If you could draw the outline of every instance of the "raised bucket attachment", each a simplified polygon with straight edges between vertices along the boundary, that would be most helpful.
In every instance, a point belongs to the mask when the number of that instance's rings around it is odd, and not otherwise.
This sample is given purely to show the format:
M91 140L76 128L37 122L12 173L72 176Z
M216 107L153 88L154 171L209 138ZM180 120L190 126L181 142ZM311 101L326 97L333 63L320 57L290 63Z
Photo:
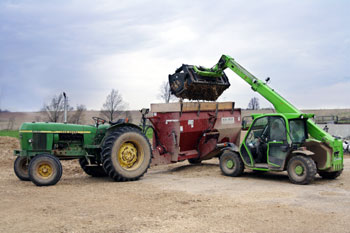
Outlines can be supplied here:
M200 100L215 101L230 85L227 77L223 71L222 75L218 77L206 76L200 75L194 70L194 66L184 64L173 73L175 74L169 75L169 81L171 92L174 95L179 98L187 99L192 100Z

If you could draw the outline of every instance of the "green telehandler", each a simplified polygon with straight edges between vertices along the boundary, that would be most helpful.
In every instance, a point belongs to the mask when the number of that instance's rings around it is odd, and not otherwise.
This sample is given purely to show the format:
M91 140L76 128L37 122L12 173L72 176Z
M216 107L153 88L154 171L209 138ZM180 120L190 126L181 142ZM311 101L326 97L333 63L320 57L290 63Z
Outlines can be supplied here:
M342 173L343 167L343 156L342 141L332 136L316 125L312 119L315 115L303 113L267 85L268 79L264 82L260 80L250 73L232 58L223 54L218 63L211 68L207 68L190 65L183 65L173 74L169 76L169 82L172 94L180 98L186 98L192 100L216 100L230 84L224 70L229 68L250 85L253 91L257 92L270 102L274 107L277 113L265 114L252 114L253 121L249 127L244 120L242 123L242 130L249 129L239 146L233 145L224 149L220 157L220 168L224 175L233 176L240 176L246 168L257 171L287 171L291 182L297 184L308 184L313 181L317 172L323 179L334 179Z

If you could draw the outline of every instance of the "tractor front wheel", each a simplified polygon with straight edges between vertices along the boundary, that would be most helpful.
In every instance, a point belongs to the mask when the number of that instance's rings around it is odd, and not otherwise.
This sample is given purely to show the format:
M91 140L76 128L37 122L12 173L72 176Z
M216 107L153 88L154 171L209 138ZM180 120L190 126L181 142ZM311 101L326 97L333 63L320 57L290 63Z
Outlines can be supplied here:
M62 166L58 158L52 155L48 154L41 154L43 155L38 155L33 158L30 162L29 167L29 176L32 182L38 186L44 186L55 185L60 179L62 175Z
M93 177L103 177L107 176L107 174L104 170L100 163L97 163L92 157L90 160L91 165L89 165L89 163L86 158L80 158L79 161L79 163L84 172L89 175Z
M25 181L30 181L29 175L28 172L28 167L29 161L27 157L18 156L15 161L14 164L14 171L16 175L20 180Z
M299 184L303 185L308 184L313 181L317 171L315 162L312 159L312 158L301 155L297 155L295 156L289 160L287 168L289 178L291 182L295 184Z
M220 168L223 174L229 176L236 177L242 175L242 174L244 170L244 164L241 158L237 153L227 150L223 152L223 153L220 157Z
M148 140L141 131L133 127L127 126L122 126L107 136L102 148L102 155L103 167L109 176L116 181L130 181L139 179L146 172L150 165L152 156L151 147Z

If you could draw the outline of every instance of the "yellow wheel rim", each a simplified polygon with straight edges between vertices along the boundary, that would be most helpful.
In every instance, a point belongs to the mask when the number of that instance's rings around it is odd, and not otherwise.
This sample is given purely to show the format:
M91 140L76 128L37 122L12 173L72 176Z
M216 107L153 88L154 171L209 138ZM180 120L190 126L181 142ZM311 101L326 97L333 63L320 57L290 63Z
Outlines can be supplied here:
M37 172L41 177L46 178L50 177L53 173L53 170L51 165L47 163L44 163L40 164L37 168Z
M137 169L141 164L140 160L141 161L143 160L144 156L144 154L142 150L138 150L138 148L134 143L128 142L124 142L121 146L118 153L118 158L119 164L125 169L130 170Z

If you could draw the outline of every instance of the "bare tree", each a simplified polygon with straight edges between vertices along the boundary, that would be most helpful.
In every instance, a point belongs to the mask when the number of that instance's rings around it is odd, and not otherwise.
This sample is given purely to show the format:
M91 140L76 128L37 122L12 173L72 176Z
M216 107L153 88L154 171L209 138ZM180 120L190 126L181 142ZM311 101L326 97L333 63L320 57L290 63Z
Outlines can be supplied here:
M160 87L159 98L163 100L165 103L169 103L172 99L173 100L177 98L175 96L171 94L169 82L168 81L166 82L164 81L161 85Z
M252 110L256 110L260 109L259 100L257 97L253 97L253 99L252 97L248 105L248 109Z
M49 122L58 122L60 119L64 111L64 104L63 95L61 94L57 95L59 96L54 96L51 100L49 104L47 104L45 103L42 109L42 110L45 114L47 117Z
M118 90L112 89L112 91L108 95L104 104L100 112L101 112L101 114L107 117L109 121L113 121L113 119L117 118L123 111L126 105L123 100L121 94L119 94Z
M79 105L77 105L76 109L72 115L69 120L70 123L79 124L81 123L81 119L82 119L86 110L87 110L85 105L81 104Z
M13 116L11 117L10 117L8 122L7 129L8 130L12 130L15 122L15 117Z

